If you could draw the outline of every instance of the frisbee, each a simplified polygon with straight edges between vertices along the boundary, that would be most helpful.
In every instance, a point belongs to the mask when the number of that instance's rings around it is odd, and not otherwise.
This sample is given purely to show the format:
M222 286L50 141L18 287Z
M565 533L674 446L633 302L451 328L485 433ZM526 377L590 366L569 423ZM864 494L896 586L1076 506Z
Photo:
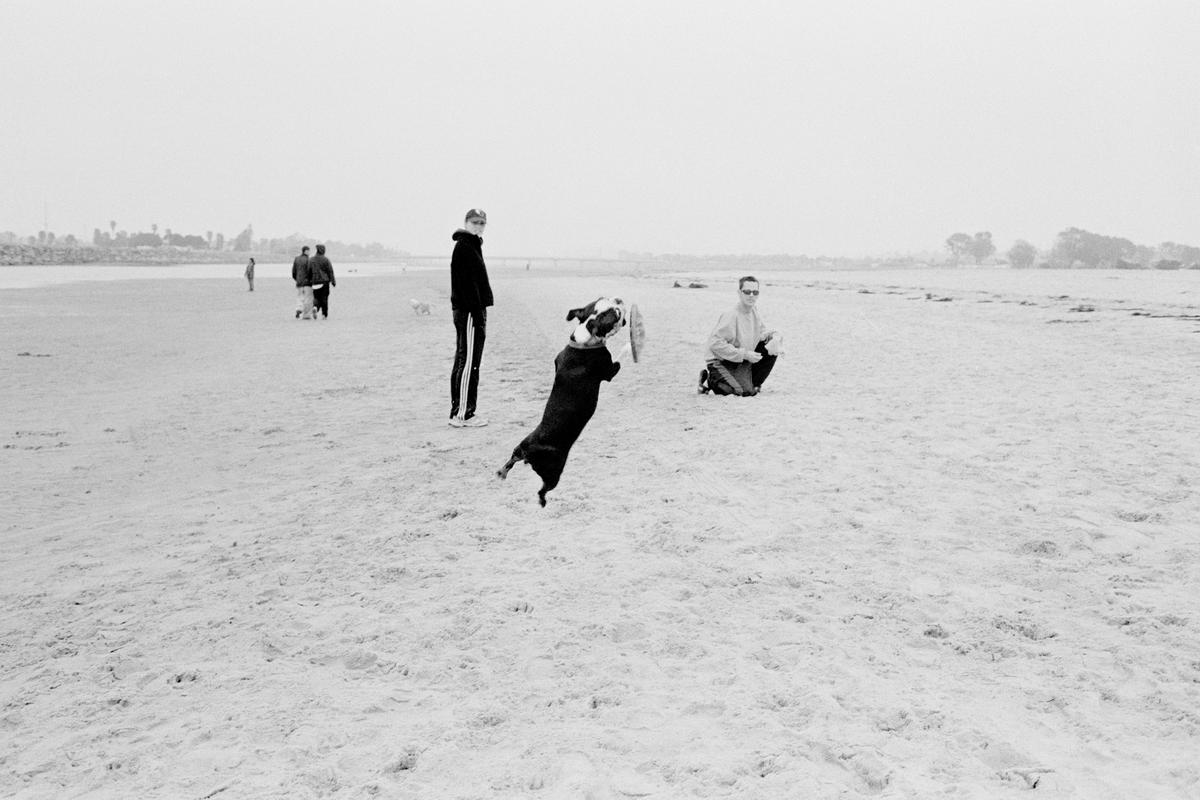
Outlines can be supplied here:
M631 304L628 313L628 324L630 339L631 354L634 362L639 362L641 354L643 350L645 339L645 330L642 316L636 304Z

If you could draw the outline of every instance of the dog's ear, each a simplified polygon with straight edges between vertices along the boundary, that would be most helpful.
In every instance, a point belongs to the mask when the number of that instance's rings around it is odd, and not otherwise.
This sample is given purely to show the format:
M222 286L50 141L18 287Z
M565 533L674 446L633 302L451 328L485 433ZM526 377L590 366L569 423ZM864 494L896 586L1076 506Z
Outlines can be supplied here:
M576 320L582 323L595 313L596 300L581 308L571 309L566 316L566 321Z

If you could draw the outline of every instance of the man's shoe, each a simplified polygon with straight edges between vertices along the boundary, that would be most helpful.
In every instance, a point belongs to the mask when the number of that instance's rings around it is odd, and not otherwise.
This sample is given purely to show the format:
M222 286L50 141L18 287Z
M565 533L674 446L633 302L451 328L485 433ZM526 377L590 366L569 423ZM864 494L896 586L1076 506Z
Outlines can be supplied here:
M295 310L295 318L298 319L301 317L301 313L303 313L299 310Z
M705 394L709 392L710 388L707 383L708 379L708 370L703 368L700 372L697 390L699 394Z
M450 417L447 424L451 427L463 427L465 421L457 417Z
M476 428L483 427L488 424L487 420L474 416L462 421L459 427Z

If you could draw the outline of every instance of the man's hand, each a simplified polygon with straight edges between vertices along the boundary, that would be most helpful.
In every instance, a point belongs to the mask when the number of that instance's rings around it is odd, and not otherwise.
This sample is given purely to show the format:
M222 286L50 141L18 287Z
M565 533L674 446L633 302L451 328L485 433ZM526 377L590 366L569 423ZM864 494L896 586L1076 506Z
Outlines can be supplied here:
M762 360L762 355L755 351L747 351L745 359L748 363L757 363Z

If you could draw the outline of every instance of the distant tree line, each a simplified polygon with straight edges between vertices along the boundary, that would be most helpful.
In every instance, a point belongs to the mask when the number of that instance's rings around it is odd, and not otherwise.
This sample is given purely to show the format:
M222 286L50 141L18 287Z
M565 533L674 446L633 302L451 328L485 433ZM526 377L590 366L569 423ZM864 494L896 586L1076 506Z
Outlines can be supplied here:
M152 224L150 232L141 231L131 234L123 230L118 231L116 221L109 221L109 232L96 228L93 233L93 245L99 247L168 247L256 254L260 256L275 255L295 255L303 245L312 245L319 241L325 243L328 249L345 257L378 258L394 258L409 255L406 251L389 248L379 243L360 244L320 239L296 233L282 238L255 238L252 225L248 225L232 239L228 239L220 232L206 231L205 236L181 234L167 228L160 237L157 224Z
M0 244L36 247L60 247L71 248L79 246L79 241L72 233L60 238L53 232L41 231L35 236L21 237L10 231L0 232Z
M1059 233L1042 261L1038 262L1039 251L1032 243L1021 239L1016 240L1005 255L1008 263L1014 268L1025 269L1036 266L1040 268L1085 269L1200 269L1200 247L1165 241L1156 248L1136 244L1125 238L1102 235L1073 227ZM969 257L977 264L982 264L997 251L990 232L980 232L972 236L965 233L955 233L947 239L945 244L956 265L963 257Z
M946 246L957 263L961 257L969 256L978 264L992 255L996 249L990 232L980 232L970 236L965 233L955 233L946 240Z
M107 260L138 261L185 263L191 255L202 261L218 260L221 253L251 254L258 258L296 255L302 246L322 242L338 258L356 260L401 258L410 255L405 251L389 248L379 243L359 244L295 234L281 238L255 238L252 225L248 225L235 237L228 239L220 232L206 231L204 235L180 233L166 227L160 235L158 224L151 224L149 231L130 232L119 228L116 220L110 220L106 230L95 227L90 246L70 234L60 238L50 231L40 231L37 236L20 236L10 231L0 232L0 245L9 247L7 263L99 263Z
M841 270L864 269L908 269L928 266L929 259L918 255L897 255L882 257L839 257L784 254L720 254L699 256L687 254L655 254L622 250L618 252L618 260L652 263L658 265L669 265L683 268L776 271L785 271L799 269Z

